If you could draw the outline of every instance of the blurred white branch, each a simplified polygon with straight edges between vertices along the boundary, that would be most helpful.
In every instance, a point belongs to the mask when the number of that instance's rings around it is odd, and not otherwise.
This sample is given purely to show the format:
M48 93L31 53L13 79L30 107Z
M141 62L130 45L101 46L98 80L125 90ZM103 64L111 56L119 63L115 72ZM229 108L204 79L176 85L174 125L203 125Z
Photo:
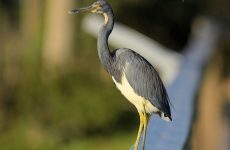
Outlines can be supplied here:
M179 66L181 58L181 55L162 46L160 44L146 36L137 31L119 23L115 23L114 29L109 39L109 42L112 46L120 48L129 48L135 51L141 55L153 65L155 66L160 73L161 76L164 82L168 84L169 83L174 79L178 71ZM96 37L97 37L98 31L99 31L99 27L103 24L103 20L102 17L97 16L93 15L89 15L84 18L82 26L84 31Z

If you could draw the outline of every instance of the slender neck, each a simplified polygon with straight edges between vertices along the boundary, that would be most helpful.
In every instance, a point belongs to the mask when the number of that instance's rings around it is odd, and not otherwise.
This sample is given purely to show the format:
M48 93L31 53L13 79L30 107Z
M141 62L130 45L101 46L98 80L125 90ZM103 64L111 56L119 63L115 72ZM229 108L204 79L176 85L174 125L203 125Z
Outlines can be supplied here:
M113 16L113 12L111 11L106 12L108 13L103 13L104 19L104 25L101 27L99 32L97 44L98 54L101 62L106 71L111 72L111 66L113 61L111 60L113 59L111 53L109 49L108 42L108 38L110 34L112 31L114 24Z

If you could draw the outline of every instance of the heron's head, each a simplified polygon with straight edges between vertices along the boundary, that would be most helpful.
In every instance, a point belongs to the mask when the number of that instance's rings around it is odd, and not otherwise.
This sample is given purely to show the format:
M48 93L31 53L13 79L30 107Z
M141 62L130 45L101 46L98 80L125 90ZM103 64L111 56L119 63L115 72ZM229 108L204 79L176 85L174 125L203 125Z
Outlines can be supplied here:
M74 9L69 11L70 14L78 13L82 12L86 12L97 13L102 14L107 12L111 9L108 3L104 0L99 0L95 2L91 5L87 7Z

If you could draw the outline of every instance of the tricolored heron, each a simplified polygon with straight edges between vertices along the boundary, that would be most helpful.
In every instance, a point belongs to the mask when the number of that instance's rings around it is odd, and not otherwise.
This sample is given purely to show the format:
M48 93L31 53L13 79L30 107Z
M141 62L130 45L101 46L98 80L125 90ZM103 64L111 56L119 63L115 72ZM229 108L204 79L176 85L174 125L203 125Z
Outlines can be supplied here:
M134 145L134 150L138 149L139 142L142 131L143 131L143 138L142 149L144 149L145 141L148 119L150 115L156 113L162 118L167 121L171 121L171 115L169 103L169 99L165 88L156 70L147 60L137 53L130 49L125 48L121 48L111 51L110 50L108 44L108 38L113 29L114 23L114 18L112 9L110 5L104 0L98 0L91 5L87 7L82 8L74 9L68 12L71 14L83 12L88 12L102 14L104 17L104 23L99 32L98 37L97 45L98 53L101 63L105 70L111 75L113 80L117 87L126 98L137 108L140 118L140 124L138 133L136 141Z

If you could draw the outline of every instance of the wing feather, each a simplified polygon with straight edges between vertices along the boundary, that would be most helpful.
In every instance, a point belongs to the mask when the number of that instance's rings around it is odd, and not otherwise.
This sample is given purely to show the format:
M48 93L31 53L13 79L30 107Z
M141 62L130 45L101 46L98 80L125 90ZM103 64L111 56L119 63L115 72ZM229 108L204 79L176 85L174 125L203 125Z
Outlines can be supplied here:
M153 105L166 114L171 117L171 115L169 103L169 98L166 90L160 77L158 73L152 65L145 59L142 56L135 52L131 50L127 50L121 55L120 56L119 60L126 63L122 64L124 65L123 71L129 83L136 93L141 96L150 101Z

